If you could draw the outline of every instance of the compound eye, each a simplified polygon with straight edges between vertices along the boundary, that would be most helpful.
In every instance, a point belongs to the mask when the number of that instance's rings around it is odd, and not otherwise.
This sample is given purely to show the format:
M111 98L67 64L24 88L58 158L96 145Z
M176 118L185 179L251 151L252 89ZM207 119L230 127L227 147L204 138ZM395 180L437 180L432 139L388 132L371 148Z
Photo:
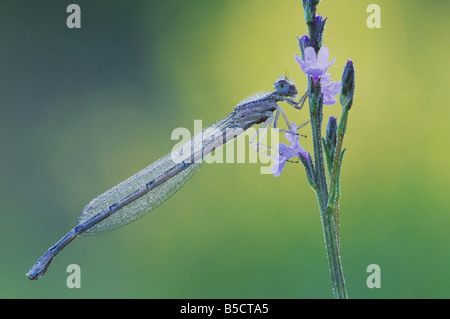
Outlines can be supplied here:
M289 83L286 80L282 79L274 83L274 87L277 92L278 93L284 95L288 94L290 87Z

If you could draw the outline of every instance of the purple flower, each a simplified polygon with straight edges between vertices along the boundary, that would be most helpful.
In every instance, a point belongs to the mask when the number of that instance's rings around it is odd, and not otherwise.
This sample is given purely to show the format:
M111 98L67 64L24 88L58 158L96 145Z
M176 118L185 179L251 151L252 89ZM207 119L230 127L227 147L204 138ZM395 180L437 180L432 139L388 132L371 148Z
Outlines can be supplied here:
M313 47L305 47L303 59L297 55L294 57L302 69L304 73L311 76L314 83L315 83L325 74L329 67L333 64L336 59L334 59L328 64L329 54L329 50L326 46L322 46L319 51L317 55Z
M284 168L287 158L280 156L282 155L276 155L278 156L274 156L274 159L275 163L272 169L273 176L276 177L280 176Z
M286 138L291 145L289 146L285 144L280 143L278 147L279 151L278 155L274 156L275 163L272 169L272 173L274 174L274 178L280 176L284 168L286 161L292 158L297 156L306 158L309 162L309 155L299 143L299 135L297 132L297 127L293 121L292 123L291 129L285 133Z
M341 81L337 81L333 82L331 80L331 75L327 73L321 77L321 81L323 97L323 104L328 105L332 105L336 103L338 101L333 97L340 92L341 88Z

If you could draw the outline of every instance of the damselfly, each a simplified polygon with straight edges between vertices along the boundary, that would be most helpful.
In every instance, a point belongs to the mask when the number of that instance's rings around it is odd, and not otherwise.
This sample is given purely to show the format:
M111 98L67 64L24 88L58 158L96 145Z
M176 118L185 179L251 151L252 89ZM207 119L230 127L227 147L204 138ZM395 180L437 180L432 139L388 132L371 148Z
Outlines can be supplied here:
M265 123L259 128L276 127L280 113L290 129L290 124L284 111L276 102L285 101L297 109L301 109L306 98L306 94L297 102L292 100L298 92L294 84L283 77L274 83L275 91L247 99L237 105L230 114L203 130L200 137L195 135L188 143L188 147L183 146L179 149L191 149L189 153L176 162L171 152L136 174L91 201L83 210L78 219L77 226L72 229L57 243L48 250L31 268L27 274L29 279L38 279L45 273L54 257L68 244L82 233L91 234L105 232L125 225L147 214L166 200L184 185L189 178L197 171L203 158L219 147L238 136L253 125Z

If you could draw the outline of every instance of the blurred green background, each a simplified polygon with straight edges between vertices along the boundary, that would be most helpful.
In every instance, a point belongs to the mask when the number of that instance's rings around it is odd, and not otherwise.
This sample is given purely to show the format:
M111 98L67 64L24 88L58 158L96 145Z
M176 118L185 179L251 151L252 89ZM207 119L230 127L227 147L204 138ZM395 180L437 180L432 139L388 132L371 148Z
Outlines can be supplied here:
M299 52L296 37L306 33L301 0L153 1L75 1L81 8L81 29L66 28L66 7L74 1L3 1L0 6L0 148L0 298L333 298L316 198L300 165L289 164L280 178L259 174L261 164L205 164L183 189L151 214L121 229L99 236L81 236L56 257L45 277L31 282L24 276L32 264L73 226L86 202L168 153L176 142L169 138L175 127L193 128L193 119L201 119L205 126L228 114L240 100L258 91L270 91L276 78L287 73L303 92L307 82L293 56ZM382 29L369 29L366 24L368 1L321 1L318 12L328 18L324 41L336 63L328 70L337 81L348 57L354 60L356 71L356 93L345 144L347 150L342 171L341 234L342 261L350 298L450 298L449 206L449 148L450 90L448 1L380 0ZM73 263L81 266L81 289L66 288L66 267ZM381 267L381 289L368 289L366 266L375 263ZM290 118L298 123L307 121L308 111L295 112L285 107ZM326 107L325 119L332 114L340 116L340 105ZM311 152L310 137L302 142Z

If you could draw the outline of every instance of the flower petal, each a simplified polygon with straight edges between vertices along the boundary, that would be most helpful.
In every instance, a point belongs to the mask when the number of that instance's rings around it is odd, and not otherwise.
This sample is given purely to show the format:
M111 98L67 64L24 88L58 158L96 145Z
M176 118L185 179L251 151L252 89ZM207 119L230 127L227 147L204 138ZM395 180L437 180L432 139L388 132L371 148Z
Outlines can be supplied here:
M317 64L317 56L315 51L313 47L306 47L304 51L304 60L307 66L311 67ZM328 63L328 60L327 61Z
M334 58L328 65L324 71L325 73L331 65L335 62L336 58Z
M303 72L306 73L307 68L308 68L304 61L302 60L300 56L296 55L295 54L295 59L300 66Z
M282 156L278 155L274 157L274 159L275 163L271 170L274 176L275 177L276 177L280 176L285 166L286 160L286 158Z
M287 145L279 142L278 149L278 154L274 158L275 163L272 169L272 173L274 174L274 178L282 174L286 161L294 157L298 157L302 156L308 158L308 154L300 144L299 141L299 135L297 132L297 126L294 121L292 122L290 130L285 132L285 135L291 145Z
M329 95L324 95L323 102L324 105L333 105L338 101L333 97L335 96Z
M326 70L325 70L320 67L312 67L308 68L306 73L311 76L315 78L320 77L322 77Z
M285 136L291 145L291 146L296 144L299 143L299 136L297 133L297 127L294 121L291 122L291 127L289 131L285 132Z
M323 46L322 46L319 51L318 53L317 60L319 66L323 68L327 66L328 65L329 55L329 50L327 47Z
M341 81L335 81L329 85L327 89L329 93L333 95L333 96L339 93L341 88Z
M285 158L286 160L291 158L294 157L298 156L296 149L291 146L288 146L282 143L280 143L278 147L279 153L279 155Z
M324 88L330 85L331 81L331 74L328 73L324 74L321 78L322 89L323 88Z
M308 47L304 48L303 53L303 60L297 54L295 57L296 60L305 74L311 76L314 83L316 83L326 72L330 66L334 63L336 59L334 59L328 64L329 54L329 48L322 46L317 55L313 47Z
M336 103L337 102L334 96L340 92L341 86L341 81L331 82L331 75L330 77L328 73L327 75L329 76L325 77L326 76L322 77L322 81L323 87L322 91L323 93L323 104L326 105L332 105ZM330 82L328 84L327 82L328 78L330 78Z
M293 120L291 123L291 131L296 133L297 131L297 126Z

